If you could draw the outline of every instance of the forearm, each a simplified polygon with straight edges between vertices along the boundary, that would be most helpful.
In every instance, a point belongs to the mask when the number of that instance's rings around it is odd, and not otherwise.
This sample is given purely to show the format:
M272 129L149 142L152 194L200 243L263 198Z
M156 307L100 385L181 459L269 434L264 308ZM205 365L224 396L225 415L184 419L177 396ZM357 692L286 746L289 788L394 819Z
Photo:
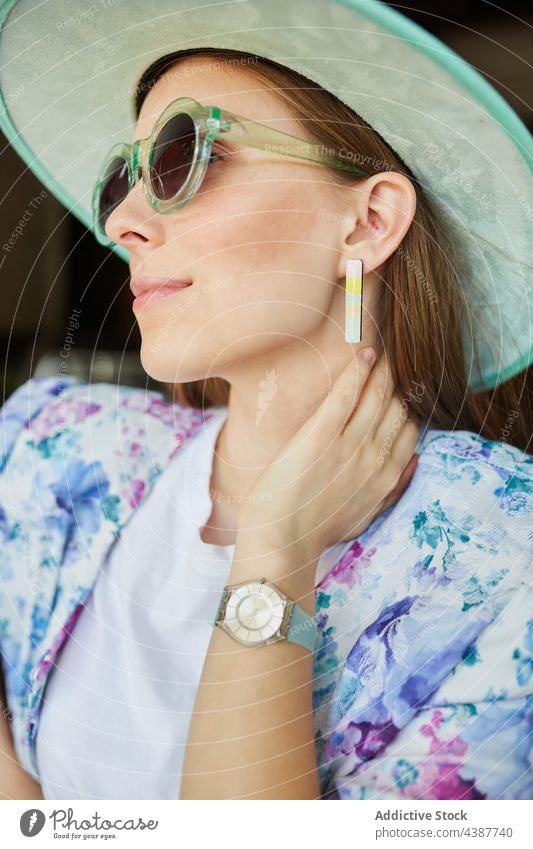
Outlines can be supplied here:
M34 781L19 764L11 737L8 720L4 713L0 710L0 800L13 799L44 799L39 784Z
M313 655L302 646L283 640L264 646L244 646L220 628L214 626L197 693L184 762L180 795L182 799L210 798L297 799L318 798L320 794L314 738L315 731L312 707ZM227 584L238 583L250 578L265 577L311 614L315 612L314 580L317 562L309 564L304 574L288 575L296 560L286 554L249 555L237 542L235 556Z

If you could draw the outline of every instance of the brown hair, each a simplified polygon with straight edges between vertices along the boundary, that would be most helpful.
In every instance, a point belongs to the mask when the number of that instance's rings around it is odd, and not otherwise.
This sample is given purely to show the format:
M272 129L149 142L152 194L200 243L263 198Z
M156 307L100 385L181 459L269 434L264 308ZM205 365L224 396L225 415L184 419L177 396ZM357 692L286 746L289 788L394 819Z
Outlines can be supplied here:
M388 356L397 393L418 416L435 428L472 430L489 439L507 441L528 452L533 430L533 397L532 370L529 366L494 389L474 394L468 385L463 334L462 292L454 271L458 268L452 237L447 227L404 162L373 128L334 95L313 81L271 60L240 51L210 48L201 48L172 53L158 59L142 75L135 93L135 108L137 118L147 93L168 69L187 56L205 56L233 65L246 62L245 69L271 88L290 106L295 117L301 121L309 138L328 147L353 151L355 161L363 164L371 171L392 170L404 173L412 182L416 192L417 204L413 221L401 244L378 271L384 283L376 317ZM172 399L201 409L228 403L229 383L219 376L180 384L164 384L165 394ZM352 174L335 169L335 178L352 185L358 179ZM476 363L475 343L472 357ZM413 386L423 388L421 395Z

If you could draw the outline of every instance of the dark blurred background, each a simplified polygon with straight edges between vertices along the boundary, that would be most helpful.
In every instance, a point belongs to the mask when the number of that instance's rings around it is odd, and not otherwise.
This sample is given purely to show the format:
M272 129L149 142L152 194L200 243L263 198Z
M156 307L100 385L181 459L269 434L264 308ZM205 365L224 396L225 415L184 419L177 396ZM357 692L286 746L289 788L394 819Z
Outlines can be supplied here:
M2 291L0 314L0 364L2 368L2 389L0 404L19 385L31 376L58 373L59 353L65 339L68 318L74 309L81 310L79 327L74 331L69 360L69 373L86 378L133 385L157 386L143 371L139 361L140 337L131 307L132 296L128 286L128 266L109 250L102 248L80 222L48 193L24 228L24 237L10 253L0 249L0 280ZM533 130L533 117L531 108L533 47L533 10L531 2L507 2L504 10L489 2L431 2L425 1L423 10L416 4L388 4L414 20L454 49L488 79L511 105L529 128ZM4 244L28 206L28 198L38 197L43 188L0 133L1 148L0 189L0 245Z

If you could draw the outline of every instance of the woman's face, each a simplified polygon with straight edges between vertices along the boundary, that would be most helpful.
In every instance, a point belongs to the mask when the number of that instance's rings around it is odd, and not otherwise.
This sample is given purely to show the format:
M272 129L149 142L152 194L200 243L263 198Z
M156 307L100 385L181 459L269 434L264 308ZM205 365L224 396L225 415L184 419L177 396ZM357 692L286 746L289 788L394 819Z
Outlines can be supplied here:
M157 214L148 203L140 181L107 220L107 234L129 251L131 276L192 281L192 285L135 310L142 337L141 360L145 371L159 381L182 382L217 376L229 379L234 369L249 366L254 358L262 357L285 346L316 344L322 333L342 339L343 289L339 282L339 231L340 187L326 168L238 145L225 148L228 158L210 164L200 190L181 210L165 215ZM303 138L303 128L290 116L287 106L242 68L228 67L221 70L204 57L181 61L163 76L145 98L132 141L147 136L160 113L173 99L189 95L204 104L215 105ZM344 232L352 226L343 220Z

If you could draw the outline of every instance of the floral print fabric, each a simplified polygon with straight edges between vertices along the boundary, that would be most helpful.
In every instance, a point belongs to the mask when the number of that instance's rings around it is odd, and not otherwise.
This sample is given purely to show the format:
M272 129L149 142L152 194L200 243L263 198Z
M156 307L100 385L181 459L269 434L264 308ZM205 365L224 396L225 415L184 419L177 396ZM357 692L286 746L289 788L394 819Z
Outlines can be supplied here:
M378 517L316 586L316 614L321 637L314 663L313 700L318 770L324 799L523 799L532 797L533 645L533 611L530 573L533 550L533 457L503 442L486 440L469 431L428 430L422 439L417 469L402 499ZM113 540L153 486L163 467L217 410L203 412L163 400L159 393L62 377L29 380L8 399L0 414L0 645L15 744L21 764L38 779L34 749L44 691L58 651L73 630Z

